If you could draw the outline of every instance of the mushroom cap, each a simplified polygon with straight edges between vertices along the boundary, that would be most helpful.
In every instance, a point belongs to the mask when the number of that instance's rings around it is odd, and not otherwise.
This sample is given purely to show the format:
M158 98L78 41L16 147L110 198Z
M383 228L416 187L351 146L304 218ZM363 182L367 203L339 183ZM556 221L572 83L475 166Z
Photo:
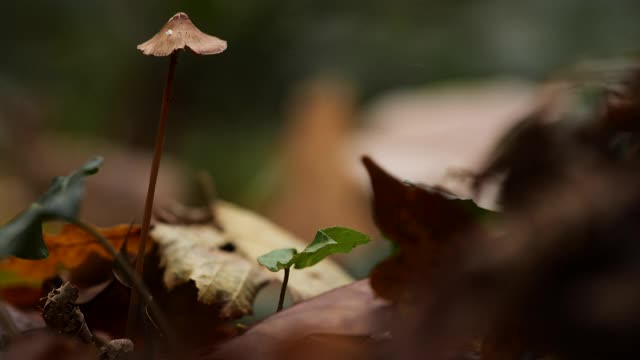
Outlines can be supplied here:
M160 56L159 57L171 55L173 52L187 48L196 54L205 55L211 55L223 52L227 47L226 41L220 39L202 32L192 23L187 14L183 12L179 12L170 18L157 34L147 41L136 47L146 55Z

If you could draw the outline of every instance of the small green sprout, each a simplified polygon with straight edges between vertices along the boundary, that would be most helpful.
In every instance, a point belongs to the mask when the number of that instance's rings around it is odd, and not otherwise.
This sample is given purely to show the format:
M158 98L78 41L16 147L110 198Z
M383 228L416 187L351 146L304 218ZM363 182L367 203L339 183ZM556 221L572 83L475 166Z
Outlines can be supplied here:
M366 235L354 230L342 227L332 227L324 229L318 231L313 241L303 251L299 252L293 248L277 249L258 257L257 261L271 271L274 272L284 269L284 278L281 290L277 311L282 310L287 286L290 268L293 266L298 269L301 269L312 266L328 256L337 253L348 253L355 247L369 242L370 238Z

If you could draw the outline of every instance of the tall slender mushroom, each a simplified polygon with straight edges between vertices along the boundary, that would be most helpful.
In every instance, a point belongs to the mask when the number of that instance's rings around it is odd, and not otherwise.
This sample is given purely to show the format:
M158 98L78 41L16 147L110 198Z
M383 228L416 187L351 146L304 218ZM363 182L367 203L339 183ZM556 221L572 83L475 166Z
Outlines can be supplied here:
M143 272L145 250L149 232L155 189L164 141L166 122L169 109L171 90L179 51L188 49L192 52L201 55L211 55L223 52L227 47L226 41L202 32L193 24L186 13L180 12L170 18L157 34L147 41L137 46L144 54L160 57L170 56L169 69L162 96L160 119L156 137L154 153L149 179L148 191L145 203L140 242L136 264L136 272L142 276ZM138 305L137 294L132 292L129 314L129 322L135 323ZM129 324L129 331L133 331L134 324Z

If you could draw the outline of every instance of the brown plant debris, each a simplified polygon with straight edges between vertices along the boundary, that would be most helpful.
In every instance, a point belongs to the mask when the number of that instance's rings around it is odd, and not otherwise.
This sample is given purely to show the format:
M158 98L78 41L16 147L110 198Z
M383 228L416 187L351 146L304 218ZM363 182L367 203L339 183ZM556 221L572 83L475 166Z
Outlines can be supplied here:
M100 360L124 360L128 359L129 354L133 352L134 346L133 342L128 339L116 339L112 340L100 347Z
M79 290L68 281L60 287L51 291L48 295L42 313L45 323L53 330L57 333L77 338L86 343L92 343L93 336L87 325L83 314L75 303L79 295Z

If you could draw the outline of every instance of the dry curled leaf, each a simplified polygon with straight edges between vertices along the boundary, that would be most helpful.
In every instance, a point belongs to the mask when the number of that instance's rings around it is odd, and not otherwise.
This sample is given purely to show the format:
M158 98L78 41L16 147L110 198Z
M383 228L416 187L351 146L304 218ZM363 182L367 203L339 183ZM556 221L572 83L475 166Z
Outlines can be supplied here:
M406 301L415 294L410 284L417 278L427 279L432 269L437 266L446 247L473 223L473 215L469 208L476 205L471 201L458 199L437 190L431 190L403 182L390 175L369 158L365 157L363 161L370 176L374 195L373 208L374 220L384 235L398 244L398 252L377 266L371 274L372 286L378 295L393 301Z
M41 280L55 275L61 267L73 269L79 266L93 253L110 260L110 256L92 235L73 225L68 224L63 226L58 235L44 235L45 242L50 253L48 258L36 261L11 258L0 262L0 270L11 271L27 279ZM122 224L109 228L100 228L99 232L113 244L116 249L120 247L129 230L129 225ZM135 252L138 245L140 230L140 226L134 226L131 230L127 245L130 252Z
M164 281L168 288L193 280L198 288L198 298L201 303L222 305L221 316L235 316L249 313L256 291L270 280L281 281L279 276L259 267L256 261L257 257L276 248L287 247L304 247L304 243L267 220L249 211L219 200L216 204L216 216L224 232L209 225L180 225L156 224L151 234L159 246L159 252L162 262L165 267ZM330 261L324 261L313 268L296 271L290 276L289 287L295 300L305 299L353 281L339 266Z
M170 289L187 282L194 281L198 291L198 300L204 304L221 306L220 316L224 318L235 318L251 313L253 299L258 290L267 283L268 279L257 266L241 256L221 250L216 246L211 246L211 237L194 236L190 237L181 237L180 232L162 231L160 236L156 234L163 258L163 263L166 267L164 277L165 285Z

